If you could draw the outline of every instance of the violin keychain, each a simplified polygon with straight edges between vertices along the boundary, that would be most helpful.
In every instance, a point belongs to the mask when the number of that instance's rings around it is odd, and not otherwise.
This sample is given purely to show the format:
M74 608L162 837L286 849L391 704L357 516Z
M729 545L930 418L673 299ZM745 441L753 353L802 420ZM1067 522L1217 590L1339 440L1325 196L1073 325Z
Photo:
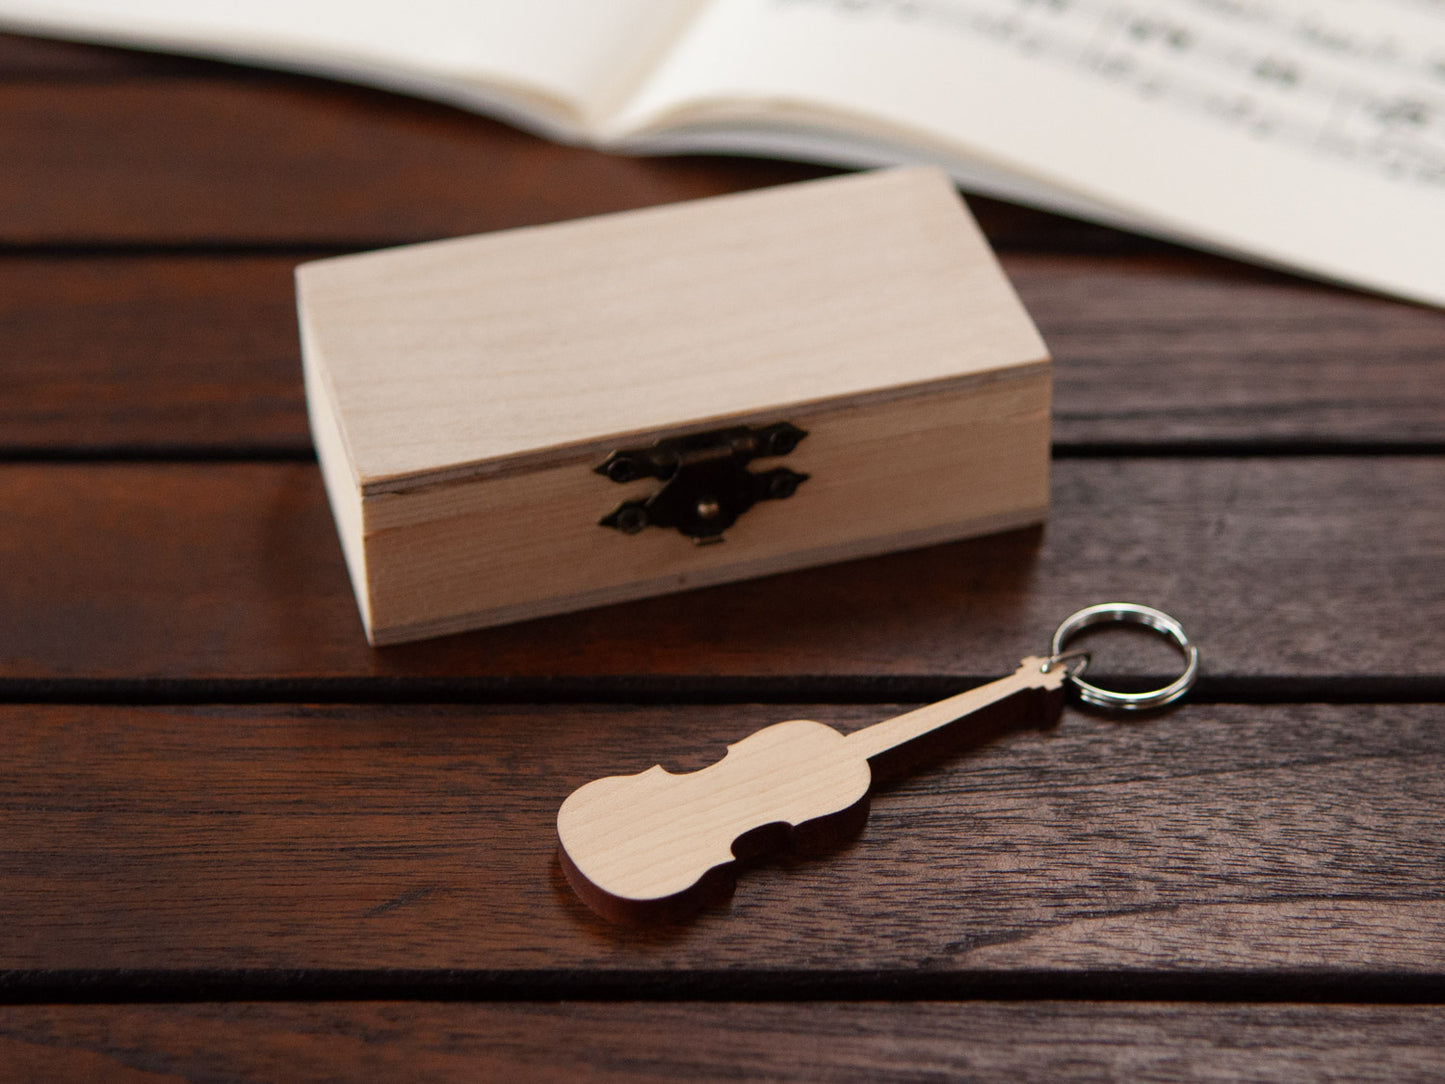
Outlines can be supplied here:
M845 735L818 721L796 720L772 724L729 746L723 759L694 773L674 774L657 765L639 774L601 778L576 789L563 803L557 817L561 864L576 893L600 915L618 921L678 918L730 891L737 861L777 850L818 850L861 829L876 775L894 775L906 764L958 740L1021 725L1052 726L1060 719L1067 682L1086 704L1130 712L1159 708L1182 697L1198 676L1199 654L1176 619L1157 609L1133 603L1107 603L1084 608L1069 616L1054 633L1049 657L1024 657L1014 674ZM1105 623L1137 624L1165 635L1183 654L1186 669L1171 684L1149 692L1114 692L1082 680L1090 656L1063 650L1082 629Z

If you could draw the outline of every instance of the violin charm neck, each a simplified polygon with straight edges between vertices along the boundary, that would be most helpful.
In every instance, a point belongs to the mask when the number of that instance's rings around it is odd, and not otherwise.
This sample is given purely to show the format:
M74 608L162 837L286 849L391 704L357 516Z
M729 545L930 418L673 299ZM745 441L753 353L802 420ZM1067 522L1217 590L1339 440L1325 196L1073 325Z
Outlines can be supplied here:
M870 762L875 778L889 778L920 760L946 754L950 747L978 743L1003 730L1019 726L1049 727L1057 723L1063 709L1065 666L1032 655L1022 660L1014 673L946 699L855 731L843 740L852 752Z

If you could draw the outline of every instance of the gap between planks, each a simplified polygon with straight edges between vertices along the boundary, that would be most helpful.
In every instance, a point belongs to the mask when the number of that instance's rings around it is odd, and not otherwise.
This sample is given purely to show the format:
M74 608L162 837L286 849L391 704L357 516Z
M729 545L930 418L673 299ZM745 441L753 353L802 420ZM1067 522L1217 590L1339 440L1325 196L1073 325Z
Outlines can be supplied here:
M650 675L527 677L371 677L278 679L92 678L0 678L0 704L183 706L304 703L333 705L418 704L663 706L670 705L848 705L891 706L931 703L999 677L995 675L776 676ZM1354 704L1445 704L1445 677L1368 675L1356 676L1323 675L1264 677L1203 676L1190 692L1188 702L1201 705ZM1131 675L1115 679L1099 673L1094 679L1106 685L1158 687L1174 675Z
M1445 974L1391 973L1363 974L1351 971L1203 971L1192 973L1137 971L955 971L946 974L874 969L816 971L717 969L513 970L442 969L128 969L0 971L0 1004L175 1004L217 1001L282 1002L415 1001L600 1002L745 1002L1134 1001L1209 1003L1445 1004Z
M1284 459L1329 458L1434 457L1445 456L1445 441L1403 441L1399 443L1343 438L1265 441L1213 440L1119 443L1058 442L1051 445L1051 457L1054 461L1100 459L1178 460L1232 458ZM193 463L276 462L313 463L317 460L310 444L271 443L219 445L149 443L92 445L83 443L0 446L0 466L14 464Z

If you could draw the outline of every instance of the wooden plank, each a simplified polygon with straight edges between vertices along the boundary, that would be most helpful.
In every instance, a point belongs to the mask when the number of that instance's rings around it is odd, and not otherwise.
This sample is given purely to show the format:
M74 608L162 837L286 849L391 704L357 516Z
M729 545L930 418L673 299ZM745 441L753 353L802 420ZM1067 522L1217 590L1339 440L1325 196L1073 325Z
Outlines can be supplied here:
M806 989L855 998L928 980L931 997L990 988L1012 976L1065 983L1108 976L1122 992L1132 976L1245 984L1293 974L1303 997L1317 981L1340 993L1445 979L1445 899L1438 874L1445 860L1445 735L1436 706L1194 706L1124 724L1068 710L1056 730L1014 732L916 772L875 796L863 835L830 856L772 862L746 871L732 900L680 925L628 930L598 919L568 888L556 856L555 818L562 799L585 780L660 764L678 772L715 762L726 744L781 718L810 717L852 731L897 709L833 705L659 707L407 705L135 707L6 705L0 712L7 747L0 790L0 994L59 970L126 979L117 969L186 971L381 969L479 971L472 994L516 993L519 982L560 997L622 975L608 990L746 998Z
M305 79L227 80L177 78L137 83L0 86L0 243L34 245L82 244L315 243L356 247L457 235L643 206L820 175L820 168L750 160L634 159L555 144L450 108L379 92Z
M104 79L186 69L186 62L137 51L107 48L0 32L0 81L9 82L86 78ZM202 62L190 62L192 71Z
M0 469L0 504L7 512L0 545L1 678L20 679L491 677L509 681L624 676L627 689L665 686L669 676L777 678L796 690L801 675L866 679L935 675L997 676L1045 645L1054 625L1079 606L1119 598L1157 605L1178 615L1204 649L1205 693L1225 679L1288 678L1291 699L1342 693L1329 678L1439 678L1441 655L1428 634L1445 612L1439 556L1445 546L1445 460L1435 457L1084 460L1054 463L1051 521L1045 530L1017 532L384 650L366 647L317 469L311 464L19 464ZM1145 669L1161 672L1173 664L1166 652Z
M1445 381L1441 381L1439 343L1445 342L1445 313L1203 257L1157 256L1103 261L1097 257L1005 254L1004 265L1055 357L1054 440L1069 444L1233 441L1245 444L1377 443L1440 442L1445 431Z
M310 450L301 380L292 279L295 257L162 257L34 258L0 257L0 337L6 344L6 393L0 403L0 432L9 450L106 451L111 449L272 450L304 455Z
M552 143L457 109L372 90L286 75L198 78L179 69L173 77L65 84L16 82L0 86L0 245L323 244L354 248L437 238L621 210L820 176L833 171L814 165L731 157L631 158ZM994 244L1111 251L1168 248L1116 231L988 200L977 200L974 208Z
M1425 1081L1445 1074L1445 1054L1438 1039L1445 1017L1439 1006L1177 1005L1138 1003L711 1004L428 1004L382 1003L11 1007L0 1016L0 1060L11 1080L61 1078L147 1081L161 1077L237 1081L378 1079L578 1081L625 1080L908 1081L983 1077L1027 1082L1087 1078L1157 1081L1218 1079Z
M1054 437L1069 444L1209 441L1382 444L1445 441L1445 381L1439 380L1438 343L1445 340L1445 313L1313 285L1200 257L1085 257L1006 252L1003 263L1055 357ZM0 336L7 345L6 394L0 402L0 454L18 449L271 450L301 455L308 451L291 269L303 256L210 256L0 257Z

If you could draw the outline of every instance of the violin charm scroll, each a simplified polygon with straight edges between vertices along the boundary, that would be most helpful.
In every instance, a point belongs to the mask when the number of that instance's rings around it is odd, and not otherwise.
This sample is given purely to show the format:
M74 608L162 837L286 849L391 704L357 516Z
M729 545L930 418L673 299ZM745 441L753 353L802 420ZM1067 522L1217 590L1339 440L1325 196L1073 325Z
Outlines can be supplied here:
M1182 697L1197 677L1200 656L1177 621L1161 611L1131 603L1108 603L1078 611L1058 627L1049 657L1029 656L1007 677L845 735L815 720L794 720L770 725L729 746L723 759L696 772L674 775L658 765L635 775L604 777L580 787L561 805L557 822L562 866L574 890L600 915L620 922L679 918L731 890L736 862L771 850L815 850L862 829L876 772L889 774L965 730L970 737L1018 725L1050 726L1058 721L1068 683L1087 704L1130 711L1160 707ZM1083 681L1088 655L1063 653L1068 640L1084 628L1107 622L1138 623L1166 635L1182 652L1187 668L1172 684L1148 693L1117 693Z

